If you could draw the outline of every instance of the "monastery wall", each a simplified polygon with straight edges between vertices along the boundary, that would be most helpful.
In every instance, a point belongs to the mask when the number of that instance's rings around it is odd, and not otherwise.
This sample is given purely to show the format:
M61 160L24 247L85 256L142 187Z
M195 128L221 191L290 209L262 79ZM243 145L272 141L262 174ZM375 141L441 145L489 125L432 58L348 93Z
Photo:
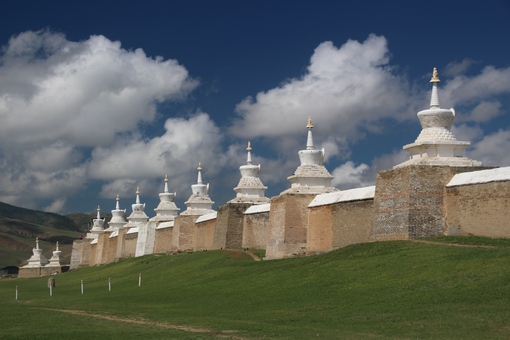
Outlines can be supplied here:
M361 243L370 241L370 236L373 208L373 199L365 199L338 203L310 208L309 215L307 254L328 251L352 244Z
M84 240L80 239L81 240L74 240L72 250L70 262L70 269L73 270L79 268L79 267L82 263L83 256L82 254L83 250L83 246Z
M94 261L96 265L104 264L105 262L104 261L106 256L108 244L108 238L110 234L109 232L104 232L98 235L98 237L97 247L96 248L95 261Z
M446 231L444 200L446 188L445 187L455 174L470 171L474 171L488 168L486 167L464 167L417 165L410 165L403 167L379 172L377 176L374 204L374 211L371 230L371 239L376 241L402 239L411 239L431 236L444 235Z
M216 218L212 218L202 222L197 222L196 225L194 237L194 244L193 251L208 250L213 249L213 243L215 235L215 228L217 224Z
M242 248L250 248L265 249L268 241L269 217L269 210L267 211L249 214L245 214L243 220L243 231Z
M304 194L286 193L286 194L271 198L268 235L269 239L266 248L266 259L273 259L305 255L306 251L308 218L308 205L314 198L316 194Z
M69 271L70 267L71 266L45 266L43 267L27 268L23 268L23 267L19 269L18 278L34 278L44 276L48 276L57 274Z
M111 234L109 234L108 241L108 249L106 253L105 263L110 263L115 262L118 244L118 236L111 237Z
M238 248L242 247L243 233L243 226L244 212L253 204L249 203L228 203L218 208L217 219L214 238L213 249Z
M504 181L502 182L495 182L447 187L445 204L446 208L446 213L447 235L473 235L478 236L510 238L510 220L509 216L510 208L510 181Z
M171 251L192 251L194 246L195 222L199 216L197 215L181 215L176 217L174 221L174 228L172 238L172 244Z
M136 252L136 248L138 235L138 232L129 232L125 232L121 259L122 258L127 258L134 257Z
M91 241L90 245L89 260L88 266L93 266L97 264L96 261L96 260L97 242L92 243Z
M162 228L158 227L156 230L155 234L154 253L160 253L169 252L171 251L173 231L173 223L172 221L172 226Z

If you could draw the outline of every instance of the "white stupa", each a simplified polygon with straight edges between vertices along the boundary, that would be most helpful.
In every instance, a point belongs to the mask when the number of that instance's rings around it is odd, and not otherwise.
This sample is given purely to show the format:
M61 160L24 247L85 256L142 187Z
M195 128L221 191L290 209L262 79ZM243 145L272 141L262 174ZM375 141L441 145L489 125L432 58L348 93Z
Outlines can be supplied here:
M116 231L123 227L127 222L125 217L126 209L120 209L120 203L119 205L120 198L119 194L116 197L116 208L110 212L113 214L111 219L108 223L109 227L104 231Z
M93 220L93 225L89 233L87 233L86 238L93 239L97 239L99 235L100 234L104 232L104 225L105 219L100 217L100 208L98 205L97 210L97 218Z
M306 127L308 130L308 134L306 150L300 150L298 153L301 165L298 167L293 175L288 177L288 179L291 183L291 188L286 190L281 194L290 193L325 193L339 190L331 186L332 177L323 164L324 158L324 149L316 150L314 147L312 131L313 126L311 118L310 116Z
M164 183L165 182L164 188L164 192L159 194L160 202L155 210L156 216L150 219L150 221L160 222L165 221L173 221L178 214L179 209L174 202L176 196L176 192L170 194L168 187L168 177L169 176L165 175Z
M398 165L394 168L410 165L435 165L458 166L481 166L481 162L469 159L464 156L464 149L471 144L467 141L457 141L451 130L455 116L455 112L453 108L449 109L444 109L440 108L438 94L438 87L437 85L440 81L436 68L434 68L432 77L430 81L432 84L432 91L430 104L430 108L417 113L422 129L422 130L415 142L402 147L409 152L410 158L409 160Z
M236 193L236 197L228 202L231 203L249 203L258 204L269 203L270 199L264 196L264 193L267 188L262 182L259 177L260 171L260 165L253 165L251 157L251 144L248 140L247 153L247 164L240 166L241 179L238 184L234 189Z
M62 259L61 255L62 251L59 250L59 245L57 240L56 245L56 249L57 250L53 251L53 254L49 261L48 267L60 267L62 266L61 261L62 263Z
M212 206L214 203L210 198L208 194L209 184L202 184L202 177L201 172L202 170L201 163L199 163L198 172L197 184L191 185L192 190L192 194L189 199L185 202L187 209L180 214L183 215L202 215L210 213L213 213Z
M136 195L136 199L135 204L132 204L132 212L128 218L128 223L124 225L124 228L137 228L139 225L147 222L149 218L148 217L145 213L144 211L145 207L145 203L143 204L140 203L140 191L138 187L137 186Z
M36 247L32 249L33 254L28 260L28 264L23 268L33 268L45 266L47 263L48 265L48 259L42 254L43 250L39 248L39 241L37 236L36 239Z

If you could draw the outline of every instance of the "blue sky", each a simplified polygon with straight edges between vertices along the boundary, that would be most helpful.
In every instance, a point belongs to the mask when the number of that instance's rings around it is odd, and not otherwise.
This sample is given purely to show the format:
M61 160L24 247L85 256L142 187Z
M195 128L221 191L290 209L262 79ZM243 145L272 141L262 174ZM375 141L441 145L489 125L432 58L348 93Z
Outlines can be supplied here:
M177 191L177 206L183 210L196 180L196 166L202 161L204 182L210 182L210 195L217 207L232 198L240 176L238 167L246 162L246 143L251 139L254 163L261 164L261 179L268 188L266 195L271 198L290 186L287 179L299 164L297 152L305 147L307 116L313 117L315 146L326 149L326 167L335 177L333 184L341 190L375 184L377 171L388 169L407 158L401 147L414 141L421 130L415 113L429 106L431 69L437 66L441 80L439 96L442 108L454 107L457 113L453 131L458 140L472 141L466 155L490 165L510 166L510 2L500 0L478 1L245 1L36 1L3 3L0 31L0 201L26 207L62 213L77 211L94 212L98 204L106 211L114 209L116 193L121 195L121 206L129 211L138 185L149 216L153 216L166 173L171 191Z

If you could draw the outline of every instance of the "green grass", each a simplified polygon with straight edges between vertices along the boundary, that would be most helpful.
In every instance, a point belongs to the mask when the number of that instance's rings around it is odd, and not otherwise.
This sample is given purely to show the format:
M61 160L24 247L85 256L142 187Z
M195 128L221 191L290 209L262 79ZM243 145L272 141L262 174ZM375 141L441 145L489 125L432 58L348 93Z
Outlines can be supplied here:
M84 268L56 276L54 295L50 298L46 278L0 280L0 315L2 330L0 337L19 338L139 338L211 339L218 335L249 339L305 339L316 338L335 339L384 338L455 339L510 338L510 245L498 240L482 239L477 241L493 247L454 247L446 243L463 243L462 238L453 238L441 244L429 244L407 241L383 242L354 245L326 254L301 258L256 262L244 252L214 251L185 254L134 258L99 267ZM145 321L147 325L96 318L91 315L96 314ZM171 329L168 325L187 326L212 331L197 333ZM76 315L42 308L85 311L87 315ZM80 294L80 279L85 281L85 293ZM14 300L16 284L19 288L19 301ZM142 273L142 286L138 287L138 273ZM112 279L112 291L108 292L108 278Z

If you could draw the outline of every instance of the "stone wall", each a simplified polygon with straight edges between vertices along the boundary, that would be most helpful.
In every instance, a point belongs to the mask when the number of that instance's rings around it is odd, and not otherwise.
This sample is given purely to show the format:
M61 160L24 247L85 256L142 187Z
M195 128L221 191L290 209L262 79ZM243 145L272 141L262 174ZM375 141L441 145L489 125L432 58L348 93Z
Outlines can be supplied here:
M108 249L106 253L106 258L104 263L111 263L115 261L116 260L116 256L118 244L118 236L111 237L111 234L109 234L108 241Z
M384 240L407 239L441 235L445 234L446 230L444 203L446 185L454 175L458 173L483 169L488 167L460 167L440 166L413 165L379 172L377 176L374 204L374 211L371 230L371 240L378 241Z
M373 199L365 199L338 203L314 207L309 208L307 254L312 254L332 250L352 244L361 243L370 241L370 236L373 208Z
M504 181L449 187L446 190L446 217L447 231L448 235L473 235L480 236L510 238L510 181Z
M238 248L242 247L244 212L253 204L249 203L227 203L227 204L220 206L217 213L216 226L214 238L213 249Z
M130 233L126 233L124 237L124 244L121 258L127 258L134 257L136 252L136 246L137 242L138 234L137 232L134 232Z
M70 264L70 269L77 269L82 263L82 258L83 246L84 240L80 239L78 240L74 240L72 250Z
M192 251L194 246L195 222L199 215L180 215L175 218L174 223L174 227L172 239L172 251Z
M265 212L244 215L243 220L242 248L249 248L266 249L267 244L268 240L269 218L269 211Z
M210 219L205 221L197 223L196 224L194 238L194 245L193 250L195 251L204 250L208 250L213 249L213 244L215 235L216 219Z
M274 259L305 255L307 243L308 205L317 194L305 194L287 193L271 199L268 236L269 238L266 248L266 259Z
M90 243L89 263L88 264L89 266L93 266L97 264L96 261L97 243Z
M159 253L170 252L172 244L173 226L172 227L168 227L159 229L156 229L155 236L154 253Z
M45 267L27 268L21 268L19 269L18 278L32 278L44 276L48 276L57 274L69 271L70 267L71 266L43 266Z

